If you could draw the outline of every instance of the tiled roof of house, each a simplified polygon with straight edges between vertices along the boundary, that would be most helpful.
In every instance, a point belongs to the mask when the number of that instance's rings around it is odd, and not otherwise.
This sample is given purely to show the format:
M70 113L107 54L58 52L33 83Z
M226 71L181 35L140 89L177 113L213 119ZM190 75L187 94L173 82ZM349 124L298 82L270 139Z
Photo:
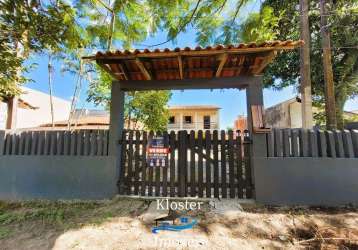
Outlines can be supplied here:
M147 49L143 50L133 50L98 52L95 55L83 58L94 60L104 69L112 75L115 79L123 81L128 80L172 80L202 78L207 79L215 77L234 77L244 75L260 75L265 68L275 57L278 51L298 48L304 42L300 41L270 41L272 42L254 43L242 43L235 45L225 45L210 46L203 48L199 46L193 49L188 47L171 49L166 48L162 50L158 49L152 50Z

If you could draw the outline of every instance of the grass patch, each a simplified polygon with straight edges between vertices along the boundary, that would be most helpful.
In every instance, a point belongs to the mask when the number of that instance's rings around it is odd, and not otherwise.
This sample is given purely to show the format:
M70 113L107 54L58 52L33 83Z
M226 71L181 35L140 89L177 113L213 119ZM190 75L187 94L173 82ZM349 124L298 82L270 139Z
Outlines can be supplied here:
M6 238L7 237L11 234L11 230L7 228L1 227L0 228L0 239Z

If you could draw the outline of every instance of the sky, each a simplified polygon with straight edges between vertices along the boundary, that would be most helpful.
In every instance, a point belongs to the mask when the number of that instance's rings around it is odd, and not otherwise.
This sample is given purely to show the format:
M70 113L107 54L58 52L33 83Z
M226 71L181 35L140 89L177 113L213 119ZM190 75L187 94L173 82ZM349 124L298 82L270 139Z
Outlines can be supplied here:
M220 107L220 124L222 130L233 126L234 121L238 115L246 115L246 102L245 91L241 91L233 89L226 89L222 90L195 90L173 91L172 97L168 105L216 105ZM61 62L54 62L55 71L53 81L53 93L54 95L67 100L71 100L74 90L76 82L76 76L66 73L64 74L60 73L61 66ZM47 68L48 58L44 55L35 55L29 61L37 64L36 68L29 72L28 77L34 81L25 86L31 88L48 93L48 77ZM268 107L297 96L297 93L293 87L289 87L279 91L270 89L264 89L264 106ZM195 38L195 32L192 28L185 33L181 33L178 37L176 43L168 43L157 48L196 47ZM81 91L80 100L76 108L102 109L104 108L85 101L87 97L86 93L88 89L88 83L85 83ZM243 18L250 12L259 10L261 1L257 0L246 6L241 13L241 18ZM160 32L153 37L148 38L143 44L155 44L166 40L166 34ZM358 98L347 102L345 106L345 110L358 110Z

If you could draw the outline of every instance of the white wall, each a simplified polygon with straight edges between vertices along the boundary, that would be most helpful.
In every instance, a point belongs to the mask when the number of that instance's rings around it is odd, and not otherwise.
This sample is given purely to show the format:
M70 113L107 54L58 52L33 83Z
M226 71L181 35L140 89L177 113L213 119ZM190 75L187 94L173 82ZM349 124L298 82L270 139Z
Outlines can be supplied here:
M37 127L42 124L51 123L51 114L50 99L49 94L38 91L24 87L21 87L24 93L20 95L20 98L31 105L37 109L25 109L18 107L17 114L17 120L16 129ZM69 116L71 104L70 101L65 100L57 97L53 97L54 109L54 121L60 121L67 120ZM6 122L7 106L5 103L1 103L0 110L0 129L4 129Z

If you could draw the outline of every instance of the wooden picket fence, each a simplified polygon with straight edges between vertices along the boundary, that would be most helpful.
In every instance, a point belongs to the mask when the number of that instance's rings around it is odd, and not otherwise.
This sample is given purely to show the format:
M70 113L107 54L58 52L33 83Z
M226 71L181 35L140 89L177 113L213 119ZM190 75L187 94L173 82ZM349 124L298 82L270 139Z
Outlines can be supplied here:
M358 130L338 130L330 131L299 129L273 129L271 132L267 134L267 157L321 157L344 158L358 158Z
M47 130L49 131L0 131L0 155L52 155L75 156L104 156L108 155L108 130L86 130L64 131Z
M253 188L251 175L250 158L250 138L248 132L232 131L200 131L187 133L187 131L171 132L165 132L160 134L165 137L170 151L167 161L164 167L152 167L147 164L146 150L148 139L158 134L131 130L123 132L122 143L122 154L121 173L119 183L120 193L130 195L174 197L177 196L183 197L190 196L194 197L253 198Z

